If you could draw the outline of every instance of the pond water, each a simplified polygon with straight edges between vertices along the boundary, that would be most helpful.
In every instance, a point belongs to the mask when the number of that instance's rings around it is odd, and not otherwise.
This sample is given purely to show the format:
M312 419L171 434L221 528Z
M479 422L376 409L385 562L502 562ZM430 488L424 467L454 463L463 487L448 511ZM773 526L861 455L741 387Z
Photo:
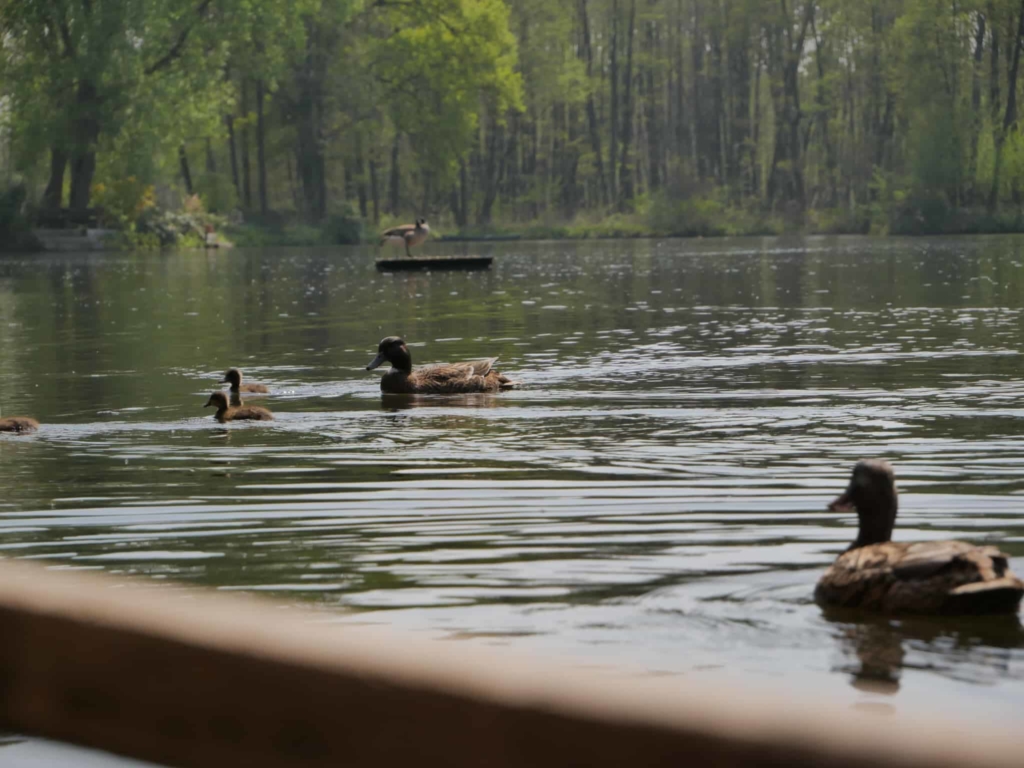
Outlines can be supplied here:
M371 248L243 250L132 255L45 255L0 257L0 408L4 415L29 414L45 423L35 437L0 436L0 556L42 559L49 564L268 593L338 611L338 621L378 622L457 641L503 646L650 673L787 687L891 714L939 709L959 717L1011 718L1024 702L1024 634L1015 622L895 621L824 615L811 599L815 580L856 531L852 518L826 511L857 458L882 455L894 463L902 493L897 539L961 538L998 543L1024 573L1024 334L1024 238L851 239L847 238L432 244L427 251L495 255L490 272L380 274ZM495 396L382 402L377 372L364 371L381 336L403 334L419 364L495 355L524 388ZM276 422L220 426L202 406L227 366L269 385Z

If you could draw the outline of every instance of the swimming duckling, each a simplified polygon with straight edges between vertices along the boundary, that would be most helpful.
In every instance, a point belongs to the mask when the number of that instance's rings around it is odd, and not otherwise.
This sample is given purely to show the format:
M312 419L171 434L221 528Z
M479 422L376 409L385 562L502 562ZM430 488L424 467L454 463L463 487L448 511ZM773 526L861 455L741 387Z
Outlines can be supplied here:
M274 420L273 415L268 409L254 406L236 407L229 407L227 395L220 390L211 394L204 407L217 406L215 417L221 423L236 420Z
M0 418L0 432L30 433L36 431L39 427L39 422L33 418L27 417L7 417L5 418Z
M430 228L425 218L417 218L415 224L407 224L389 229L382 233L380 243L382 247L385 243L404 244L407 256L411 257L410 247L418 246L426 240L430 232Z
M857 539L841 554L820 579L815 590L815 599L822 604L874 610L885 613L962 614L1016 613L1024 591L1024 583L1008 569L1007 555L994 546L979 546L960 541L892 542L891 536L897 512L897 493L891 466L883 460L862 460L855 465L848 489L828 506L833 511L854 507L860 521Z
M230 383L230 391L234 394L241 392L256 394L268 394L269 390L265 385L261 384L242 383L242 372L236 368L230 368L225 373L221 383Z
M392 394L457 394L491 392L513 388L518 384L492 368L498 358L490 358L459 363L422 366L413 370L410 351L401 337L390 336L380 342L377 355L365 369L372 370L387 360L393 366L381 379L381 392Z

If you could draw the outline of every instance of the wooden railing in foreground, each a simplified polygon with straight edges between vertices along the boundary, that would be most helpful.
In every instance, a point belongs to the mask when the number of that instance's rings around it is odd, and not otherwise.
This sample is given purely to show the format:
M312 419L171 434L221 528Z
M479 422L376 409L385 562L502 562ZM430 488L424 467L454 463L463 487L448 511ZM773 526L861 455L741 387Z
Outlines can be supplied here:
M209 768L276 766L354 766L370 768L605 766L734 766L925 767L1004 766L1017 764L1024 752L1022 735L950 723L916 724L862 716L822 704L693 685L684 678L626 678L536 662L459 643L426 641L385 631L326 624L322 615L259 600L153 587L152 582L56 572L4 560L0 565L0 726L172 765Z

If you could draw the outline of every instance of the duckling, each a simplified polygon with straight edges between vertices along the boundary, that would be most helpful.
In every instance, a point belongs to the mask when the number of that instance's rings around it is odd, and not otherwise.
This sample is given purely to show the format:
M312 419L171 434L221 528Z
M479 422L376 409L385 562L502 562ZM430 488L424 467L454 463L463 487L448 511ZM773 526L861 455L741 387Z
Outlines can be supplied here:
M425 218L417 218L415 224L407 224L389 229L382 233L380 242L381 246L389 242L395 244L404 244L407 256L411 257L410 247L418 246L426 240L430 232L430 228Z
M30 433L36 431L39 427L39 422L33 418L27 417L7 417L5 418L0 418L0 432Z
M211 394L204 407L217 406L215 417L221 423L236 420L274 420L273 415L268 409L254 406L236 407L229 407L227 395L220 390Z
M888 614L905 613L928 614L983 614L1016 613L1024 591L1024 583L1009 570L1007 555L994 546L979 546L960 541L892 542L891 537L897 513L897 494L892 467L883 460L862 460L855 465L849 485L845 492L828 506L833 511L855 507L859 521L858 537L836 560L819 580L814 596L820 604L873 610Z
M230 383L230 391L235 395L241 392L256 394L268 394L269 390L265 385L261 384L242 383L242 372L236 368L230 368L225 373L221 383Z
M459 363L423 366L413 370L411 356L405 341L401 337L391 336L380 341L377 355L365 369L372 370L387 360L393 366L381 379L381 391L390 394L458 394L491 392L513 388L518 384L492 368L498 358L490 358Z

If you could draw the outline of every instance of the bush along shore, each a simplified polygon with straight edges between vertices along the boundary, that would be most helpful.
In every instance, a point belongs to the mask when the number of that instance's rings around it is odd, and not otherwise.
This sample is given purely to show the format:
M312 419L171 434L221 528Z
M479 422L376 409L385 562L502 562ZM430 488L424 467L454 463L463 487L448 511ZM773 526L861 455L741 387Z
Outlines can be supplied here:
M453 242L567 239L612 239L674 237L766 236L793 234L930 235L1024 233L1024 211L953 207L941 196L917 195L850 208L771 212L728 205L712 198L696 197L679 201L660 198L634 211L576 217L573 221L496 222L459 228L444 217L432 220L432 241ZM404 218L387 216L377 225L363 219L353 207L347 206L315 225L294 214L244 215L238 211L225 215L207 211L199 195L185 196L175 209L158 206L149 191L99 190L97 196L103 205L85 212L43 212L28 206L24 187L14 185L0 194L0 249L27 251L48 247L50 240L38 226L63 226L69 235L81 230L83 247L117 250L148 250L164 248L325 246L377 242L377 232L403 222ZM85 232L92 227L93 236L86 243Z

